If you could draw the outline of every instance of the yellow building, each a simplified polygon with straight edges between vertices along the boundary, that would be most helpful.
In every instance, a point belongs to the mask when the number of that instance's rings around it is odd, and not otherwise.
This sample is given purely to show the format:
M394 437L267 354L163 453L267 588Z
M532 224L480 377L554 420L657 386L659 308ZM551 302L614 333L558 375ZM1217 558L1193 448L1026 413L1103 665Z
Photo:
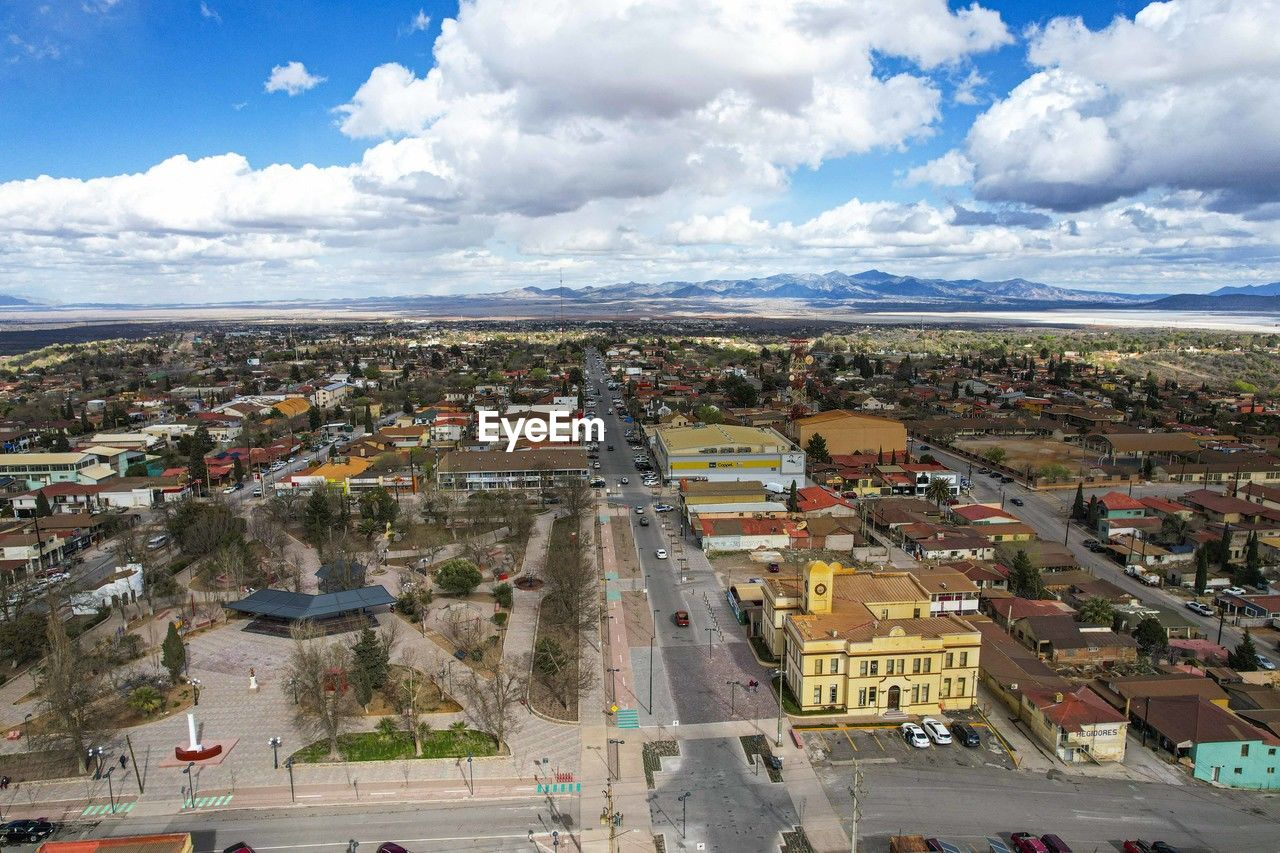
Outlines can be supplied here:
M792 482L804 486L805 454L788 439L772 429L720 424L696 424L688 426L657 426L652 430L654 455L661 473L666 480L699 477L712 481L756 480L785 486Z
M907 449L906 427L899 421L842 410L822 411L791 423L790 436L804 449L815 434L821 434L826 442L828 452L833 455L840 455L883 452L887 455L894 451L902 453Z
M823 710L868 716L929 714L971 708L976 694L981 636L977 629L952 614L930 616L930 592L909 572L862 572L838 564L812 561L800 578L766 578L761 626L766 644L782 660L785 682L802 711Z

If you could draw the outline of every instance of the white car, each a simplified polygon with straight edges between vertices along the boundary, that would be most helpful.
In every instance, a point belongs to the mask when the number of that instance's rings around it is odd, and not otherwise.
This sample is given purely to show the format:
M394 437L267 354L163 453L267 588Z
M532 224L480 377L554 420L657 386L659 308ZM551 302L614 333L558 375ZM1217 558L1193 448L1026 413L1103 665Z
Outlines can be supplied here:
M668 504L658 504L654 506L654 511L659 513L663 513L673 511L674 507Z
M622 485L626 485L630 483L628 478L624 476L619 479L619 483Z
M660 548L655 550L655 557L658 559L668 559L668 552L664 549Z
M1237 586L1232 586L1222 590L1223 593L1237 596L1246 594L1247 592L1244 588Z
M592 464L592 468L597 470L601 468L601 463L597 461Z
M920 726L911 722L905 722L900 727L900 731L906 742L910 745L917 748L928 748L930 744L929 738Z
M952 742L951 734L945 726L938 720L931 718L923 718L921 725L930 739L936 744L941 745L946 745Z
M635 514L639 515L643 515L645 512L645 507L641 506L635 506Z

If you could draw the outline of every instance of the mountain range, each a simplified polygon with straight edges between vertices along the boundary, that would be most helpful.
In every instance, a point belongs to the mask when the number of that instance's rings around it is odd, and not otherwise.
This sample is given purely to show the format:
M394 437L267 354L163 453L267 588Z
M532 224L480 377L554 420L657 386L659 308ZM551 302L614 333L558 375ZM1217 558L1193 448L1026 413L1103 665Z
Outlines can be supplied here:
M393 314L417 312L446 317L601 317L683 315L798 315L821 311L859 311L929 313L972 311L1029 311L1062 308L1086 309L1251 312L1280 312L1280 282L1247 286L1226 286L1205 294L1140 294L1065 288L1017 278L998 281L928 278L871 270L858 273L784 274L755 278L651 283L629 282L578 288L526 286L502 291L452 295L348 296L331 299L283 300L244 300L232 303L100 304L57 305L0 293L0 308L107 310L148 309L197 310L203 308L267 309L274 308L375 309Z

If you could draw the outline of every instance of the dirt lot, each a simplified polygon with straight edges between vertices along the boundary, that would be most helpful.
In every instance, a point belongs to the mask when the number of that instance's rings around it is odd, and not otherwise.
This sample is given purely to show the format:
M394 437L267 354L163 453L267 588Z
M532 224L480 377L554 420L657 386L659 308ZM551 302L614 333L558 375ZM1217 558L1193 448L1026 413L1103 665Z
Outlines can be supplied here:
M616 570L620 579L630 579L639 577L641 572L633 534L631 516L622 516L610 518L610 531L613 539L616 562Z
M1036 469L1048 464L1059 463L1073 470L1078 470L1081 460L1088 462L1097 461L1097 454L1072 445L1046 438L1017 438L1002 436L1003 437L955 439L954 446L981 457L991 447L1000 447L1007 455L1001 464L1017 470L1024 470L1029 466Z

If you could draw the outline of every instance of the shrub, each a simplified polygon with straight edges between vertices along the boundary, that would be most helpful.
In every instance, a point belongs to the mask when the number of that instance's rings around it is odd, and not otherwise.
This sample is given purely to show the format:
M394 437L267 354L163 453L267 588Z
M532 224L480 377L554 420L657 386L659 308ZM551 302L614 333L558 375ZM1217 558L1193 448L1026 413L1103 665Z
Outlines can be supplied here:
M505 625L509 615L505 612L497 612L492 615L491 619L495 625L500 627Z
M505 609L511 609L513 602L513 589L510 583L503 582L495 585L491 590L492 594L499 606Z
M442 590L448 593L461 596L469 595L482 581L482 576L478 567L470 561L462 558L454 558L443 563L436 572L436 582Z
M133 690L129 696L129 704L134 708L149 716L163 708L165 700L164 695L154 687L147 685L143 685Z

